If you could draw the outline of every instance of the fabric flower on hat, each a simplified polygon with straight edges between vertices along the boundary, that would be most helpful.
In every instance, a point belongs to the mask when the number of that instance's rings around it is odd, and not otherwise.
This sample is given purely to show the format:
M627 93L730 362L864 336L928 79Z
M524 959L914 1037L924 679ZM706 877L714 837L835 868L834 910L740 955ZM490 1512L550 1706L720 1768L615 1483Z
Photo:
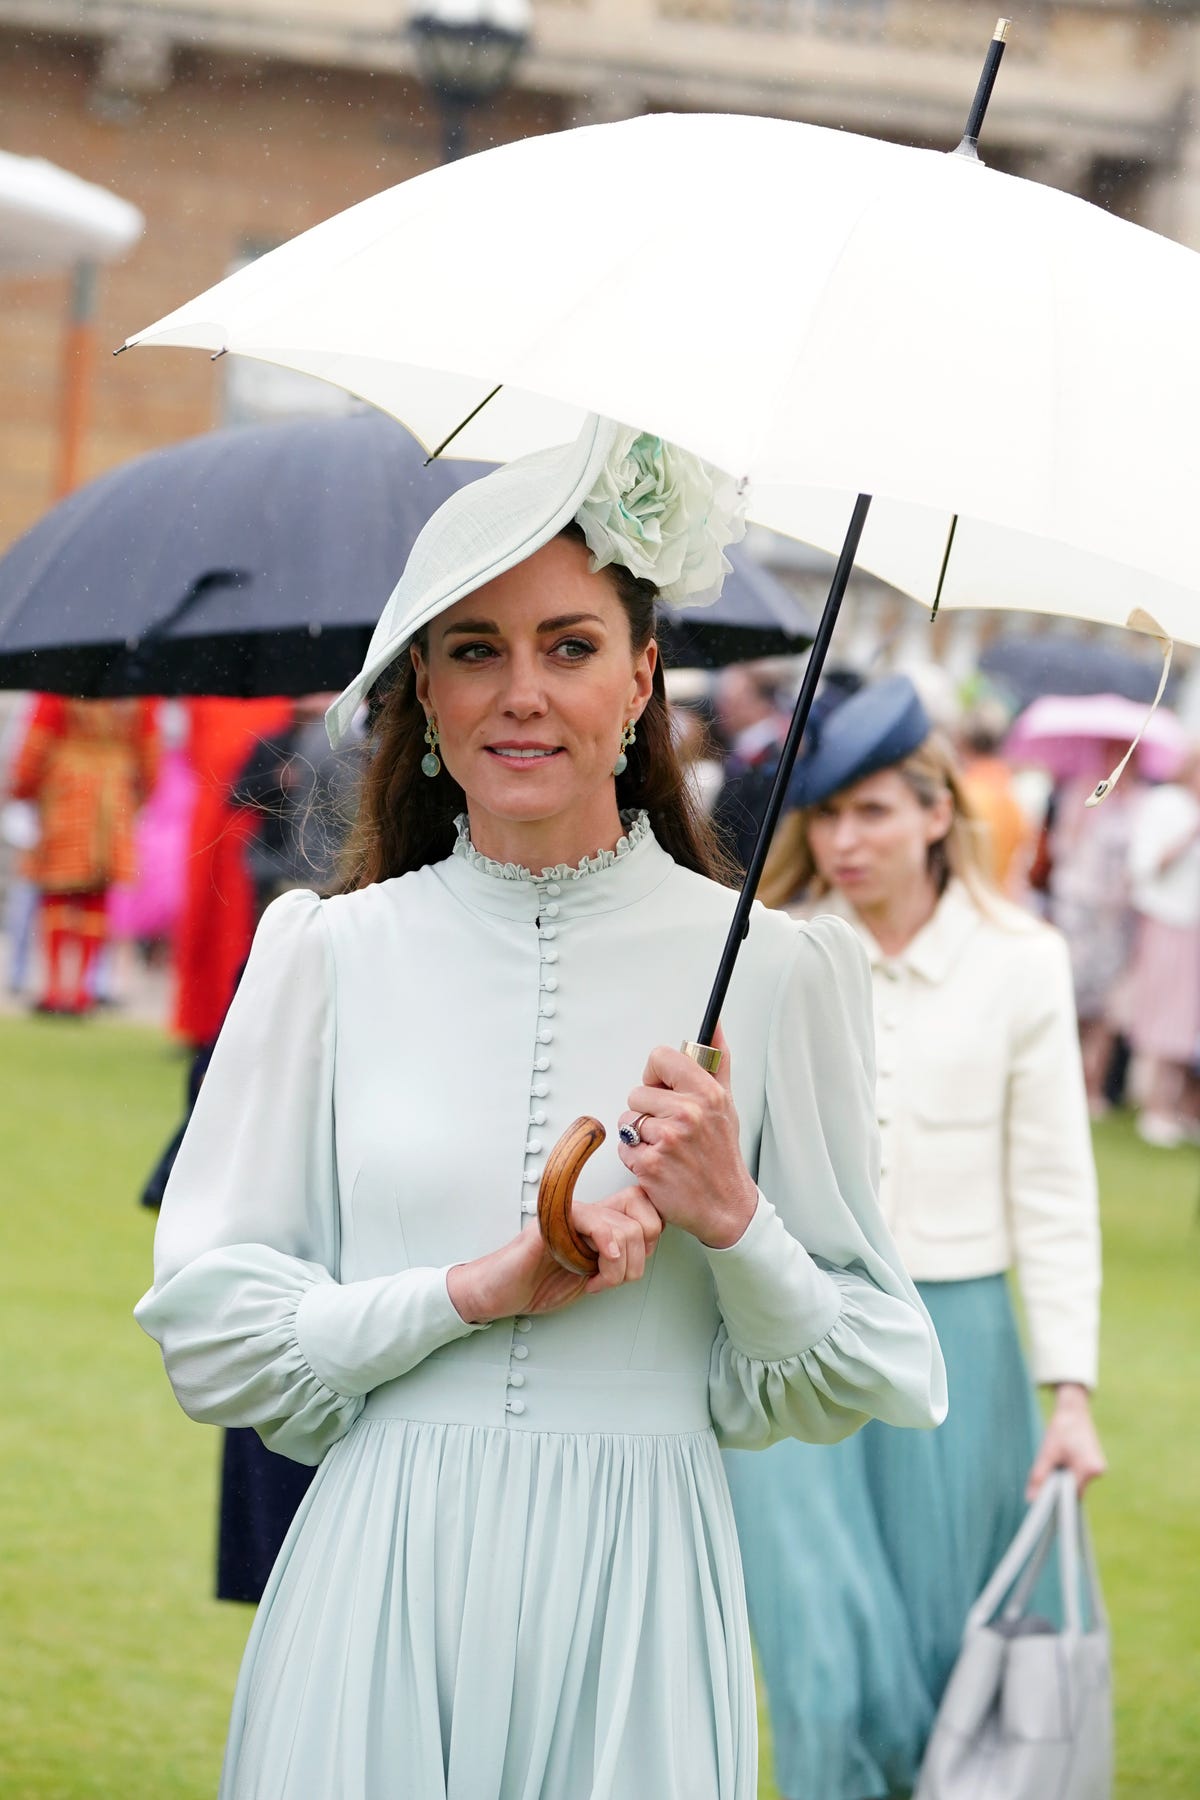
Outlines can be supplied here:
M618 562L638 577L654 581L664 602L701 604L715 600L730 564L723 554L724 547L745 535L744 506L735 480L693 454L648 433L627 430L617 437L596 481L576 515L593 558L593 572Z

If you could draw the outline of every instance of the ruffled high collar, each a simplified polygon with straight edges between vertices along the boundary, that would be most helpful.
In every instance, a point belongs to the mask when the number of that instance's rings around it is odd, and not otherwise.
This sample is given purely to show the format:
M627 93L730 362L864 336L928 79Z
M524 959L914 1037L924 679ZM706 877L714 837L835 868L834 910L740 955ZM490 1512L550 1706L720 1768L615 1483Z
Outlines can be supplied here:
M593 856L584 856L578 865L561 864L546 868L536 874L525 866L497 861L482 854L470 842L468 815L460 814L455 821L457 835L452 854L463 858L475 869L492 878L510 881L561 883L580 880L612 866L630 854L651 832L649 817L644 810L620 813L621 821L626 830L613 849L599 851Z
M675 865L656 840L646 812L622 813L625 832L614 848L583 858L577 866L561 865L536 872L516 864L508 864L486 857L471 844L466 817L457 820L458 836L452 854L434 868L448 888L475 911L516 919L546 919L559 925L581 917L620 910L645 897L667 879Z

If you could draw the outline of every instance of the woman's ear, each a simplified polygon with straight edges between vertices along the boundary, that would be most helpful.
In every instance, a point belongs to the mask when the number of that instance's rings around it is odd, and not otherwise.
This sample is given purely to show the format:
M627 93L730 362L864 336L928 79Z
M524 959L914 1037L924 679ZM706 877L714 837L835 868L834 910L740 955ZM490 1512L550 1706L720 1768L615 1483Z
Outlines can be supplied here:
M429 672L418 644L414 643L408 648L415 675L415 692L419 703L428 715L429 709Z
M649 702L653 692L655 670L658 664L659 654L657 642L653 638L635 660L631 706L636 706L637 710L633 717L639 717Z
M926 842L929 847L941 842L946 838L952 826L954 818L954 802L950 793L943 791L926 811Z

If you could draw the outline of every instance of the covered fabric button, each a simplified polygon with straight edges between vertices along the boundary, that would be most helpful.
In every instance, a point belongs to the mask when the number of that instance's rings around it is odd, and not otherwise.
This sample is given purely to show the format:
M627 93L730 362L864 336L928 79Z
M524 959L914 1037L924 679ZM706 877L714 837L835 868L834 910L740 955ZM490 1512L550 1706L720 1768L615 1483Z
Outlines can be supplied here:
M553 925L544 924L539 927L539 934L542 939L547 940L552 940L556 938L557 934L557 927Z
M531 1091L534 1096L538 1098L545 1098L548 1094L549 1089L547 1083L543 1081L536 1081L532 1084ZM544 1122L541 1118L538 1123ZM540 1062L546 1059L539 1059Z
M523 1176L523 1185L537 1185L540 1181L540 1174L537 1168L526 1167Z
M552 999L545 999L541 1001L539 1009L540 1015L544 1017L554 1017L556 1010L556 1002Z
M527 1198L522 1200L521 1207L522 1214L531 1215L535 1213L537 1209L537 1202L536 1198Z
M557 962L558 958L558 953L554 948L544 950L541 954L541 959L544 964L553 964Z
M553 901L544 906L544 915L550 918L554 918L558 916L560 909L558 903ZM559 890L555 889L553 891L557 892Z
M528 1333L531 1329L531 1320L526 1317L517 1317L514 1322L516 1330L523 1333Z
M527 1141L526 1150L528 1154L538 1155L543 1148L542 1140L536 1138L532 1138Z
M545 1071L549 1069L550 1063L550 1059L543 1055L539 1055L534 1060L534 1068L538 1071ZM543 1093L547 1091L544 1083L540 1088L535 1087L534 1091Z
M518 1360L525 1360L528 1356L528 1346L523 1343L517 1343L512 1346L511 1355Z
M542 989L549 992L555 992L558 986L557 979L553 974L542 977L541 985Z
M510 1387L519 1388L525 1384L526 1377L523 1371L519 1370L514 1370L509 1372L507 1382Z
M557 896L561 891L560 886L557 882L551 881L546 884L546 893L552 896Z
M522 1414L525 1410L525 1404L523 1400L519 1398L507 1400L507 1410L512 1413L517 1415Z
M548 1027L545 1026L540 1028L537 1034L537 1038L538 1042L544 1045L552 1042L553 1038L553 1031ZM548 1061L541 1059L544 1066L549 1067Z
M535 1109L530 1116L530 1123L539 1127L545 1125L547 1116L544 1110L540 1109Z

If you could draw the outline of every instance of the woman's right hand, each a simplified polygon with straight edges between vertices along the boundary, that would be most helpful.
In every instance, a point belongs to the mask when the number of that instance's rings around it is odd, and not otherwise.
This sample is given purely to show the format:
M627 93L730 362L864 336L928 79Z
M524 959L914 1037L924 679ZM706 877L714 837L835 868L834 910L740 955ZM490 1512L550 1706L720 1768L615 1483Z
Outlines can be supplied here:
M551 1257L534 1221L497 1251L451 1268L446 1283L451 1300L465 1321L478 1324L519 1315L530 1316L558 1311L583 1297L641 1279L663 1227L661 1218L639 1186L630 1186L598 1203L573 1202L574 1228L591 1244L599 1259L598 1274L587 1279L563 1268Z

